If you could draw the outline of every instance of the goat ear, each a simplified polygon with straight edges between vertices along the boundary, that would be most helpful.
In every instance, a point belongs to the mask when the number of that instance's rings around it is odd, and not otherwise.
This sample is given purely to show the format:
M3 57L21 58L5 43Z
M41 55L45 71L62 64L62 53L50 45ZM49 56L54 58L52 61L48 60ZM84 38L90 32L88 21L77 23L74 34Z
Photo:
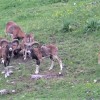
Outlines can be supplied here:
M30 37L34 38L34 34L32 33L30 33Z
M6 47L9 42L5 39L2 39L0 42L0 46L2 47Z

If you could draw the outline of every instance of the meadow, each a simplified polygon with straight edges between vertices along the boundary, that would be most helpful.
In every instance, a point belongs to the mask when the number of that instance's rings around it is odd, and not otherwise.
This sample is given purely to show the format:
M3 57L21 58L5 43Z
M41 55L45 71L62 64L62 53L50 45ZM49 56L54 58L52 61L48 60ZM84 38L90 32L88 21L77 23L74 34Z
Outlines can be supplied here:
M9 77L4 79L4 75L0 73L0 86L0 90L5 89L11 90L15 90L17 92L16 93L4 95L0 95L0 100L100 100L100 66L98 63L98 54L100 51L100 10L99 12L100 6L100 0L0 0L0 37L5 37L5 31L4 33L6 23L11 20L16 22L17 24L21 26L22 30L27 33L31 33L34 35L35 39L36 40L43 44L48 44L52 43L56 44L59 49L59 56L62 60L64 68L63 69L63 75L59 77L49 78L50 79L44 78L43 78L36 80L31 79L31 75L34 74L35 70L35 64L34 60L28 58L25 62L22 58L16 59L12 59L10 65L15 67L13 67L13 69L14 73ZM59 71L59 66L57 62L54 67L55 68L50 71L48 70L50 65L50 61L51 60L47 59L41 63L40 74L54 73L58 73ZM0 72L1 72L4 68L2 64L0 64Z

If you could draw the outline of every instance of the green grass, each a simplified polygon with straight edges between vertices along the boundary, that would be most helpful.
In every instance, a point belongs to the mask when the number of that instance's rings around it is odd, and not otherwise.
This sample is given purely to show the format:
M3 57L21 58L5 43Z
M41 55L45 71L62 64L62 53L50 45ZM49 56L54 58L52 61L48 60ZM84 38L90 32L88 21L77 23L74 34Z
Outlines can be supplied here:
M12 59L10 65L14 66L13 71L14 69L14 74L10 77L6 79L5 80L4 75L0 74L0 89L7 89L11 90L14 89L18 92L14 94L2 95L0 95L0 100L100 100L100 65L98 65L98 53L100 50L100 15L99 11L100 7L100 0L67 0L53 0L9 0L11 1L5 0L1 0L0 3L0 36L4 37L5 35L4 31L6 23L11 20L15 21L26 33L31 33L31 31L34 35L36 40L40 42L45 44L54 43L58 46L59 50L59 55L61 58L63 62L64 67L63 72L64 76L63 77L47 79L32 80L31 77L30 79L32 73L33 74L35 70L35 62L30 59L30 60L26 61L26 62L21 59L17 59L17 60ZM50 65L50 61L47 59L41 63L40 73L43 74L50 73L50 72L54 73L58 73L59 71L59 67L57 62L53 70L49 72L48 70ZM2 63L1 65L0 63L0 71L2 71L3 67ZM92 21L96 21L96 24L92 24ZM97 80L97 83L94 83L94 80ZM15 82L14 84L11 82ZM91 29L94 28L94 30ZM22 64L17 64L20 63Z

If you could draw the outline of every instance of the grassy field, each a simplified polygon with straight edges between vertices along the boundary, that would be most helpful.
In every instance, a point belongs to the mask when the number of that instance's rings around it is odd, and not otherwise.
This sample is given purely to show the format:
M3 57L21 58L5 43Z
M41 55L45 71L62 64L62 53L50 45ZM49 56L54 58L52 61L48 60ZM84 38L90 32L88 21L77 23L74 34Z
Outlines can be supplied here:
M100 100L100 65L98 65L98 52L100 52L100 10L99 12L100 6L100 0L0 0L0 36L2 37L6 36L4 32L6 23L11 20L16 22L19 26L20 25L24 32L29 33L33 33L35 37L36 40L40 42L45 44L54 43L58 46L59 50L59 55L61 58L63 62L64 69L63 70L63 76L59 77L50 78L48 79L44 78L36 80L31 80L31 75L34 74L35 68L35 63L33 60L29 59L25 62L22 58L16 59L12 59L10 65L15 67L13 69L14 73L9 77L5 79L4 77L5 76L0 73L0 90L5 89L11 90L15 90L17 92L13 94L1 95L0 96L0 100ZM50 65L50 61L47 59L41 63L40 74L54 73L58 73L59 71L59 67L58 63L56 63L54 69L50 71L48 70ZM0 72L4 68L2 64L0 64Z

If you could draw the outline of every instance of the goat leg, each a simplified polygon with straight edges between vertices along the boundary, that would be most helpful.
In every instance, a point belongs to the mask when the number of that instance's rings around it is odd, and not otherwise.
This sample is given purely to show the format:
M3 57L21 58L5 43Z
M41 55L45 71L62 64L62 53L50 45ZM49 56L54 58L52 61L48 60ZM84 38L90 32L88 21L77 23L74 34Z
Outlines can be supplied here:
M56 55L57 56L53 56L53 58L55 58L58 62L60 66L60 69L59 74L63 73L62 72L63 67L61 59Z
M10 76L8 67L5 67L5 77L6 79L9 75Z
M55 61L51 60L51 65L49 69L50 70L52 70L54 66L54 62Z
M26 60L27 52L25 49L24 54L24 60Z
M39 72L39 70L40 60L36 60L36 65L37 63L35 73L36 74L40 73Z
M39 65L36 65L35 75L36 74L40 73L39 72Z
M1 58L1 63L4 64L4 60L5 59Z

